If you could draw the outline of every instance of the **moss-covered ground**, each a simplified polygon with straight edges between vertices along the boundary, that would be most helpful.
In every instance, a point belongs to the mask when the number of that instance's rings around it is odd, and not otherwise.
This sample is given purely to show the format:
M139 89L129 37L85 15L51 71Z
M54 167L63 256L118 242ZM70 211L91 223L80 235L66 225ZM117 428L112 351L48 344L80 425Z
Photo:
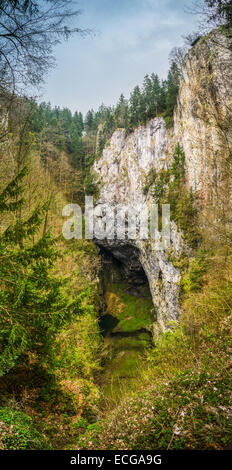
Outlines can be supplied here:
M112 400L115 402L119 402L123 394L125 389L132 389L134 383L137 379L141 365L145 358L144 354L151 344L151 339L149 334L145 332L136 334L136 332L131 334L131 336L111 335L105 339L105 345L107 349L107 355L101 375L100 382L100 386L104 403Z
M172 332L168 332L160 336L155 347L147 349L146 362L137 363L137 376L132 387L125 388L121 397L99 422L87 429L85 434L75 444L75 449L113 449L117 450L162 449L177 450L175 449L223 450L232 449L232 383L231 376L232 326L232 279L231 274L232 254L231 249L225 248L209 253L207 267L201 270L201 279L199 272L202 265L202 255L195 258L195 263L191 262L186 273L182 296L182 318L179 326ZM131 359L129 354L126 370L130 371ZM124 369L119 360L116 365L124 374ZM197 285L193 271L197 273Z
M145 283L141 285L132 285L127 283L125 279L120 279L120 274L117 272L116 283L109 279L105 280L105 292L106 314L103 318L102 324L104 329L105 343L104 365L100 377L100 386L103 398L103 403L109 403L112 399L114 403L120 401L125 389L132 389L137 378L139 369L144 359L145 352L151 345L151 326L154 321L154 309L148 285ZM116 267L112 265L112 271Z
M116 332L133 332L145 328L149 328L154 320L154 309L149 289L147 286L133 288L125 283L112 283L107 285L105 297L107 308L107 313L117 318L118 322L113 331Z

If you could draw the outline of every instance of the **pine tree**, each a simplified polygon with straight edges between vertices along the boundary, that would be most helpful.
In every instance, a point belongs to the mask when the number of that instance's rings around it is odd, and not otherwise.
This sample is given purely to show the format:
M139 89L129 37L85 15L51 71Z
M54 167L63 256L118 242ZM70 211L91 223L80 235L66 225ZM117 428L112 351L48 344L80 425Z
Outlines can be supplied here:
M115 117L116 127L123 128L127 127L128 117L128 103L123 94L121 94L115 110Z
M184 182L185 174L185 154L183 148L180 146L179 142L175 148L175 150L173 156L173 162L171 168L171 173L174 177L174 183L180 184L180 182Z
M84 129L83 116L81 112L75 112L73 117L72 120L72 126L71 124L72 132L75 130L73 129L75 129L79 137L82 137L83 131Z
M108 140L111 136L116 127L115 124L115 119L113 111L109 108L107 111L104 126L104 132L106 136L106 137Z
M1 217L8 212L16 221L3 230L0 236L0 338L1 347L0 370L1 376L17 364L28 361L32 354L41 363L48 359L52 341L55 333L76 310L75 304L70 304L62 291L63 281L52 274L53 265L59 254L53 238L50 233L39 234L41 224L48 209L48 205L38 206L27 219L21 220L20 211L24 204L23 195L23 179L26 173L26 169L22 169L0 194L0 209Z
M142 95L139 86L136 86L131 94L130 98L130 102L129 121L129 127L133 128L137 126L141 120L140 112L141 108Z
M151 78L152 82L152 96L153 110L152 108L153 115L157 116L161 111L161 87L159 78L157 74L152 74Z
M89 110L87 113L85 120L85 129L86 133L91 135L93 133L94 129L94 112L93 110Z
M80 135L80 131L79 130L76 126L72 126L71 131L70 145L71 159L72 163L75 168L83 168L84 152L84 148L82 138Z
M163 113L166 109L166 104L167 86L167 82L166 80L162 80L160 90L160 112L162 112Z
M152 82L150 77L148 76L150 75L146 75L144 79L143 86L143 91L144 101L145 105L146 119L151 119L153 116L154 118L153 107L153 95Z
M176 63L172 62L170 70L168 74L167 83L166 107L166 115L168 116L172 116L176 104L178 92L179 91L180 71Z

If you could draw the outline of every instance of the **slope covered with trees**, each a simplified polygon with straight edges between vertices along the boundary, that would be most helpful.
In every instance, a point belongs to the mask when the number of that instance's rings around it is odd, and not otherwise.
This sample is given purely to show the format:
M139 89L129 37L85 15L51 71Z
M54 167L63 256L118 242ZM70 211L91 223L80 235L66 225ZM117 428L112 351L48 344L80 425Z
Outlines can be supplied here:
M68 414L67 433L76 432L79 428L72 427L72 419L83 412L89 417L95 412L99 399L99 392L93 380L93 374L99 367L98 351L100 344L100 338L97 318L101 303L98 291L98 280L100 261L96 249L92 243L85 241L77 243L64 242L60 234L63 222L61 216L64 205L76 196L72 180L78 181L79 176L69 164L69 155L47 136L43 140L38 132L32 132L36 122L32 119L31 101L19 100L8 117L9 132L0 146L1 169L0 200L1 223L0 242L0 331L1 344L0 369L1 420L4 424L0 440L1 448L47 448L49 437L43 438L44 428L51 428L52 438L59 442L59 426L63 425ZM33 422L40 428L41 436L34 429ZM9 431L9 425L12 421L15 425Z
M97 378L102 372L105 359L109 352L100 333L99 315L105 309L101 279L102 262L97 248L88 240L66 241L61 237L62 209L67 203L76 202L83 205L85 193L96 195L98 190L90 171L94 159L100 155L115 129L124 127L127 133L157 116L163 116L167 125L171 125L179 87L181 50L173 53L167 79L162 82L156 74L146 75L142 86L135 86L128 101L122 94L114 107L102 106L96 111L90 109L85 117L78 109L73 115L68 108L60 109L24 96L25 88L39 84L53 63L52 50L57 41L74 33L86 34L85 30L71 24L78 14L71 9L68 1L2 0L0 7L0 213L1 217L0 240L0 449L63 449L71 446L75 449L175 449L186 448L209 449L231 449L231 321L232 287L231 270L232 256L230 244L214 242L202 231L192 204L192 195L185 197L184 156L181 147L176 148L170 173L159 175L150 174L144 188L145 195L156 177L153 200L172 203L176 223L184 234L187 225L188 241L194 248L193 255L171 260L183 275L180 285L181 321L175 331L162 334L156 344L150 346L137 369L133 389L119 390L117 400L104 401L104 408ZM231 34L231 1L206 0L203 12L210 27L221 27L226 34ZM122 323L142 303L136 298L131 306L130 294L120 285L110 293L112 308L118 307Z

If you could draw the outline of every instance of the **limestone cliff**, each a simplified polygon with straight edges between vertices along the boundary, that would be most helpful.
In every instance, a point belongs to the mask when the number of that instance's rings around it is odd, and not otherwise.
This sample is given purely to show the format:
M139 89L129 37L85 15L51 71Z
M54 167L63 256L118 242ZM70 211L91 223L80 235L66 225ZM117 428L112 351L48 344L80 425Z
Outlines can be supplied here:
M153 201L151 191L145 195L143 189L146 176L153 167L157 171L170 168L174 149L178 142L182 145L185 153L187 186L200 195L202 201L207 199L223 179L222 162L226 160L231 153L231 108L231 53L226 39L215 33L202 40L190 50L184 60L179 95L172 128L166 129L163 117L154 118L145 126L141 126L127 137L124 129L118 129L113 135L109 143L105 148L101 157L94 163L94 171L100 184L100 196L97 204L109 203L114 204L120 203L132 205ZM157 311L158 324L159 330L165 330L170 323L178 320L179 311L178 304L178 295L180 274L169 259L169 253L155 250L153 243L142 240L115 240L110 241L104 240L96 242L113 253L115 257L123 263L128 274L144 269L149 283L154 305ZM177 229L176 225L172 221L171 232L172 253L177 256L181 254L184 246L181 233Z
M193 190L201 192L204 199L211 187L220 184L222 173L223 162L231 155L232 141L232 53L231 43L226 37L214 31L207 38L202 38L200 42L189 51L185 58L182 68L182 76L177 105L174 115L174 126L168 137L170 151L177 142L181 143L185 152L188 184Z

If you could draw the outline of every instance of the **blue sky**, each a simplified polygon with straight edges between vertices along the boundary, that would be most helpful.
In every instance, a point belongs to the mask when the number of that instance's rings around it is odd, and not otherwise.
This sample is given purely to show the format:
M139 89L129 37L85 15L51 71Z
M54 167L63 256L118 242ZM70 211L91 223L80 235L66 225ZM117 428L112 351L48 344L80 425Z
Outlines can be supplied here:
M107 105L116 103L121 93L128 97L135 85L141 84L146 73L156 72L161 78L165 78L168 70L168 56L172 48L183 44L182 36L196 29L197 18L187 13L185 7L190 4L190 0L74 0L73 4L82 10L82 14L78 17L77 22L80 27L94 29L97 33L83 38L78 35L59 45L55 48L54 53L58 66L50 72L44 87L44 93L41 99L62 107L67 106L73 111L77 110L85 113L92 106L95 110L103 102Z

